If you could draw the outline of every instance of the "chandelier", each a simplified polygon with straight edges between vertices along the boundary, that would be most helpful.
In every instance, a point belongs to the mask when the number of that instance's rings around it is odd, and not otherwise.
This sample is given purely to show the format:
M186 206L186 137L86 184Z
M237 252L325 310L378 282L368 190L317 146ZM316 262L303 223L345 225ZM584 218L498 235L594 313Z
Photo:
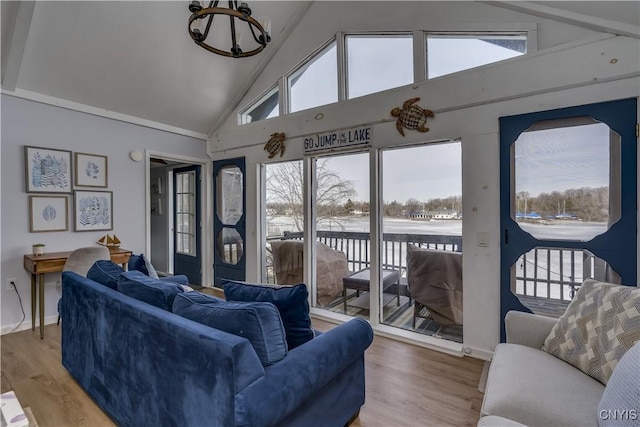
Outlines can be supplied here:
M189 19L188 29L190 35L196 44L211 52L224 56L237 58L253 56L262 51L271 40L269 33L270 25L268 18L261 18L257 20L251 16L251 10L246 2L228 1L229 8L218 7L219 0L210 1L208 8L203 8L199 1L192 1L189 6L189 10L192 14ZM223 15L229 16L229 24L231 47L227 50L214 47L212 42L206 43L216 14L220 16L216 23L220 22L218 26L222 25ZM240 31L244 27L245 39L248 32L258 46L253 49L244 51L241 47L241 41L242 37Z

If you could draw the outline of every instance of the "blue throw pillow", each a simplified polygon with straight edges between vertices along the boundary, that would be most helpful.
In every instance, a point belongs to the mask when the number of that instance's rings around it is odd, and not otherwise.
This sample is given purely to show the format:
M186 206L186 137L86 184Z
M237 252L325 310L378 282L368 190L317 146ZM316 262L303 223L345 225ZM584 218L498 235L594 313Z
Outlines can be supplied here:
M118 265L109 260L99 260L94 263L87 273L87 278L107 286L112 289L117 290L117 285L121 274L125 271Z
M222 279L222 283L226 301L269 302L275 305L280 314L285 331L289 351L294 348L312 339L314 335L309 314L308 293L306 285L284 286L260 284L253 284Z
M151 278L139 271L129 271L121 274L117 286L117 290L126 295L136 299L150 304L163 309L167 311L171 311L175 296L180 293L184 292L183 286L176 283L163 281Z
M128 270L134 270L142 272L142 273L155 279L159 278L157 272L149 260L143 254L137 255L132 254L129 259L128 264Z
M283 359L287 353L287 345L285 333L279 313L274 304L259 302L228 302L218 298L197 292L190 292L177 295L173 304L173 312L183 317L225 332L246 338L250 342L263 365L267 366Z
M146 264L144 260L143 254L138 255L132 254L129 259L128 264L128 271L139 271L148 276L148 271L146 267Z

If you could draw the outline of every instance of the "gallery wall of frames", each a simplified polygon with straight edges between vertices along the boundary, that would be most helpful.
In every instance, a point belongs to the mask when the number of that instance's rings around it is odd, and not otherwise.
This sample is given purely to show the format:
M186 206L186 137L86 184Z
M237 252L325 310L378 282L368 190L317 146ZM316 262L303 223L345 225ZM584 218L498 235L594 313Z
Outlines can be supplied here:
M69 223L73 221L73 230L78 232L87 231L113 230L113 192L108 190L108 159L105 155L75 152L65 150L28 146L24 146L24 152L26 193L30 193L28 198L29 208L29 231L33 233L42 232L69 231ZM70 198L72 205L70 209Z

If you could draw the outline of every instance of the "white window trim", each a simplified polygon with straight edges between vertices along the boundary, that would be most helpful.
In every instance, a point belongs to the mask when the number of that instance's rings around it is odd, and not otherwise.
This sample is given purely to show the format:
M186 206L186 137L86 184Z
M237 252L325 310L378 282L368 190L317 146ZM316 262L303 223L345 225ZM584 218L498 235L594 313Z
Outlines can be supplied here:
M277 81L276 83L270 86L256 97L249 103L243 109L239 110L237 117L237 122L239 126L247 124L254 123L255 122L249 122L245 123L243 120L243 116L247 115L250 111L260 104L262 100L263 101L270 96L270 95L274 90L278 92L279 105L281 105L280 101L282 97L281 89ZM282 114L281 109L279 111L279 116Z
M522 23L485 23L481 24L465 23L464 26L447 24L433 26L428 29L421 29L390 31L356 31L350 32L340 31L317 48L301 61L293 67L266 90L238 112L238 125L248 124L242 122L242 117L275 88L277 88L279 95L279 117L292 113L290 109L291 99L289 80L291 76L315 60L317 56L326 50L332 43L336 42L337 58L337 65L336 69L338 86L337 102L347 101L348 87L346 36L413 36L413 64L414 84L427 79L428 74L427 53L427 38L429 34L446 35L454 35L495 34L500 35L519 34L526 33L527 41L527 51L524 55L529 55L538 51L538 24L534 22L524 22Z

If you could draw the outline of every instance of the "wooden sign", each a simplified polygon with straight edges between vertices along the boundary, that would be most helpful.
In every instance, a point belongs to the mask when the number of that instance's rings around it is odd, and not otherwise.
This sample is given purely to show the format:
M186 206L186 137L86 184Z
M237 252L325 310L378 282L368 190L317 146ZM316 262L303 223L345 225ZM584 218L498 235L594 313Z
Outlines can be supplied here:
M360 146L370 146L372 138L372 126L369 125L353 128L334 131L307 136L303 138L304 148L304 153L307 154L325 151L335 151L354 148Z

